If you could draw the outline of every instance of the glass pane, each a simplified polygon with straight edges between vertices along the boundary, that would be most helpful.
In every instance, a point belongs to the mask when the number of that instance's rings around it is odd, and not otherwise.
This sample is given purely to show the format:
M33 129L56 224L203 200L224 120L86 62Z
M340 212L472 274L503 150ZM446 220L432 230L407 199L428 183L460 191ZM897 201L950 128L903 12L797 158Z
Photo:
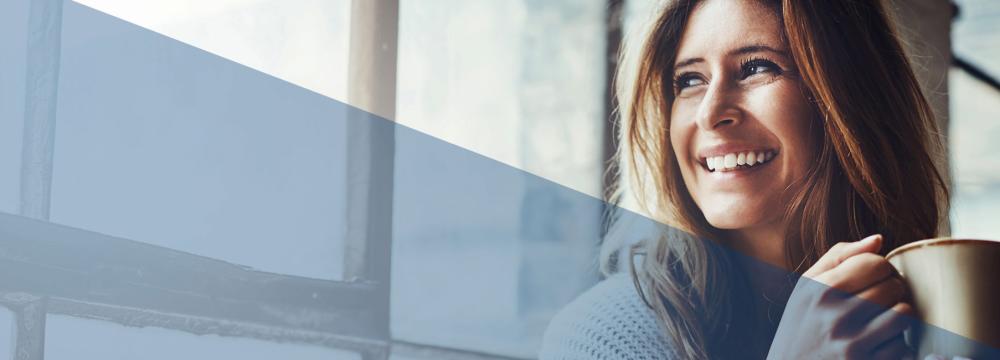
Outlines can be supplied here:
M644 30L656 17L660 9L665 3L659 0L625 0L624 25L624 37L634 39L631 46L637 48L641 45L639 43L643 37L638 33Z
M432 136L427 138L405 128L396 132L396 145L392 277L392 332L395 339L526 358L534 357L546 324L556 311L597 279L591 270L596 251L599 214L578 201L581 197L594 202L601 189L605 64L605 1L434 1L405 0L400 3L398 94L397 122ZM426 151L445 149L431 157ZM570 230L562 224L581 224ZM554 181L549 183L528 173ZM459 147L440 146L446 142ZM470 151L487 157L471 156Z
M49 315L46 324L45 358L49 360L76 359L145 359L149 360L198 359L241 359L245 360L264 359L360 359L359 354L341 350L309 345L270 342L254 339L193 334L154 327L126 327L114 323L57 315Z
M0 58L4 59L0 64L0 211L12 213L17 213L19 208L19 193L21 154L26 82L25 78L28 7L30 1L0 1Z
M952 44L955 54L980 67L995 78L1000 77L1000 41L1000 27L997 22L1000 17L1000 2L992 0L955 0L960 11L952 29Z
M331 97L344 101L347 90L347 57L349 45L350 0L299 0L293 1L271 0L146 0L139 2L131 0L75 0L77 2L268 74Z
M268 271L328 279L340 279L342 271L342 241L344 230L345 166L344 107L330 99L70 1L64 10L61 71L52 201L52 221L208 256ZM310 18L315 10L307 6L277 7L285 2L259 1L233 7L263 16L263 12L289 23L299 22L298 14ZM261 51L283 53L282 42L260 40ZM281 38L295 39L308 29L291 26ZM308 69L321 74L336 63ZM315 31L335 37L324 27ZM252 22L253 16L238 17Z
M406 126L594 196L599 196L603 132L605 59L604 2L596 0L543 2L490 0L471 3L456 0L427 3L416 0L402 0L400 4L399 54L397 122Z
M1000 162L994 154L993 144L1000 135L1000 122L996 121L1000 113L1000 93L984 84L957 70L952 70L950 79L951 125L950 142L952 151L951 156L954 180L951 218L953 235L963 237L995 238L1000 232L1000 222L995 221L1000 217Z
M1000 92L960 70L953 69L950 74L949 84L950 112L950 140L953 182L953 193L951 218L953 236L995 238L1000 231L1000 224L996 220L1000 215L1000 160L994 154L993 144L1000 133ZM996 79L1000 77L1000 3L988 0L957 0L960 12L953 26L952 39L955 53L985 71Z

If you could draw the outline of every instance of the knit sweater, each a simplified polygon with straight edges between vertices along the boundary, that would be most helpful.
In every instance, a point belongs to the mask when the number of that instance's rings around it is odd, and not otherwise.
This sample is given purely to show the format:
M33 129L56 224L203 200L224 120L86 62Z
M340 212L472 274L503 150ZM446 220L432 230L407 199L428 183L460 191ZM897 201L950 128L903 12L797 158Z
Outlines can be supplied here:
M609 277L585 292L565 307L553 318L545 332L539 358L541 360L659 360L674 359L673 348L667 341L654 313L642 300L633 283L631 275L627 273L620 273Z

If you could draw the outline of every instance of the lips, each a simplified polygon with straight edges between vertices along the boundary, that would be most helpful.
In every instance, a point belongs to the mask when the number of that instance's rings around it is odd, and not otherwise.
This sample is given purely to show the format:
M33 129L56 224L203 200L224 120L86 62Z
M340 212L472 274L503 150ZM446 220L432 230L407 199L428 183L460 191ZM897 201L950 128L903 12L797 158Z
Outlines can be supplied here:
M732 152L711 156L704 157L701 162L704 167L710 172L725 172L743 170L758 166L768 162L774 158L777 152L775 150L763 149L753 150L737 152Z

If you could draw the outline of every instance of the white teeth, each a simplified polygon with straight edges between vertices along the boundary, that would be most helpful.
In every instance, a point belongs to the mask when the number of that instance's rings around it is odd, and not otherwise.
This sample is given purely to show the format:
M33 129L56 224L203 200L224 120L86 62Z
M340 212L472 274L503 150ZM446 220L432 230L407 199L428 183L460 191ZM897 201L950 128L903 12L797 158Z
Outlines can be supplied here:
M740 166L748 167L767 162L772 159L775 155L773 151L761 151L757 152L731 153L720 156L708 157L705 159L707 168L711 171L729 171L735 169Z
M734 154L726 154L724 157L724 167L728 169L736 168L737 164L737 156Z

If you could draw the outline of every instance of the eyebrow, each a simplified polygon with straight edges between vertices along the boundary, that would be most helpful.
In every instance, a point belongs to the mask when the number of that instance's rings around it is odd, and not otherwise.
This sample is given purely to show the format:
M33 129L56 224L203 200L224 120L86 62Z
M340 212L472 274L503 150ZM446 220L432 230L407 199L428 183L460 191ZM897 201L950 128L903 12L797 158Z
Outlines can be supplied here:
M787 52L764 44L756 44L752 45L746 46L730 51L727 55L729 56L750 54L760 52L771 52L783 56L787 56ZM689 58L676 63L674 66L675 70L680 68L698 63L704 62L704 58Z

